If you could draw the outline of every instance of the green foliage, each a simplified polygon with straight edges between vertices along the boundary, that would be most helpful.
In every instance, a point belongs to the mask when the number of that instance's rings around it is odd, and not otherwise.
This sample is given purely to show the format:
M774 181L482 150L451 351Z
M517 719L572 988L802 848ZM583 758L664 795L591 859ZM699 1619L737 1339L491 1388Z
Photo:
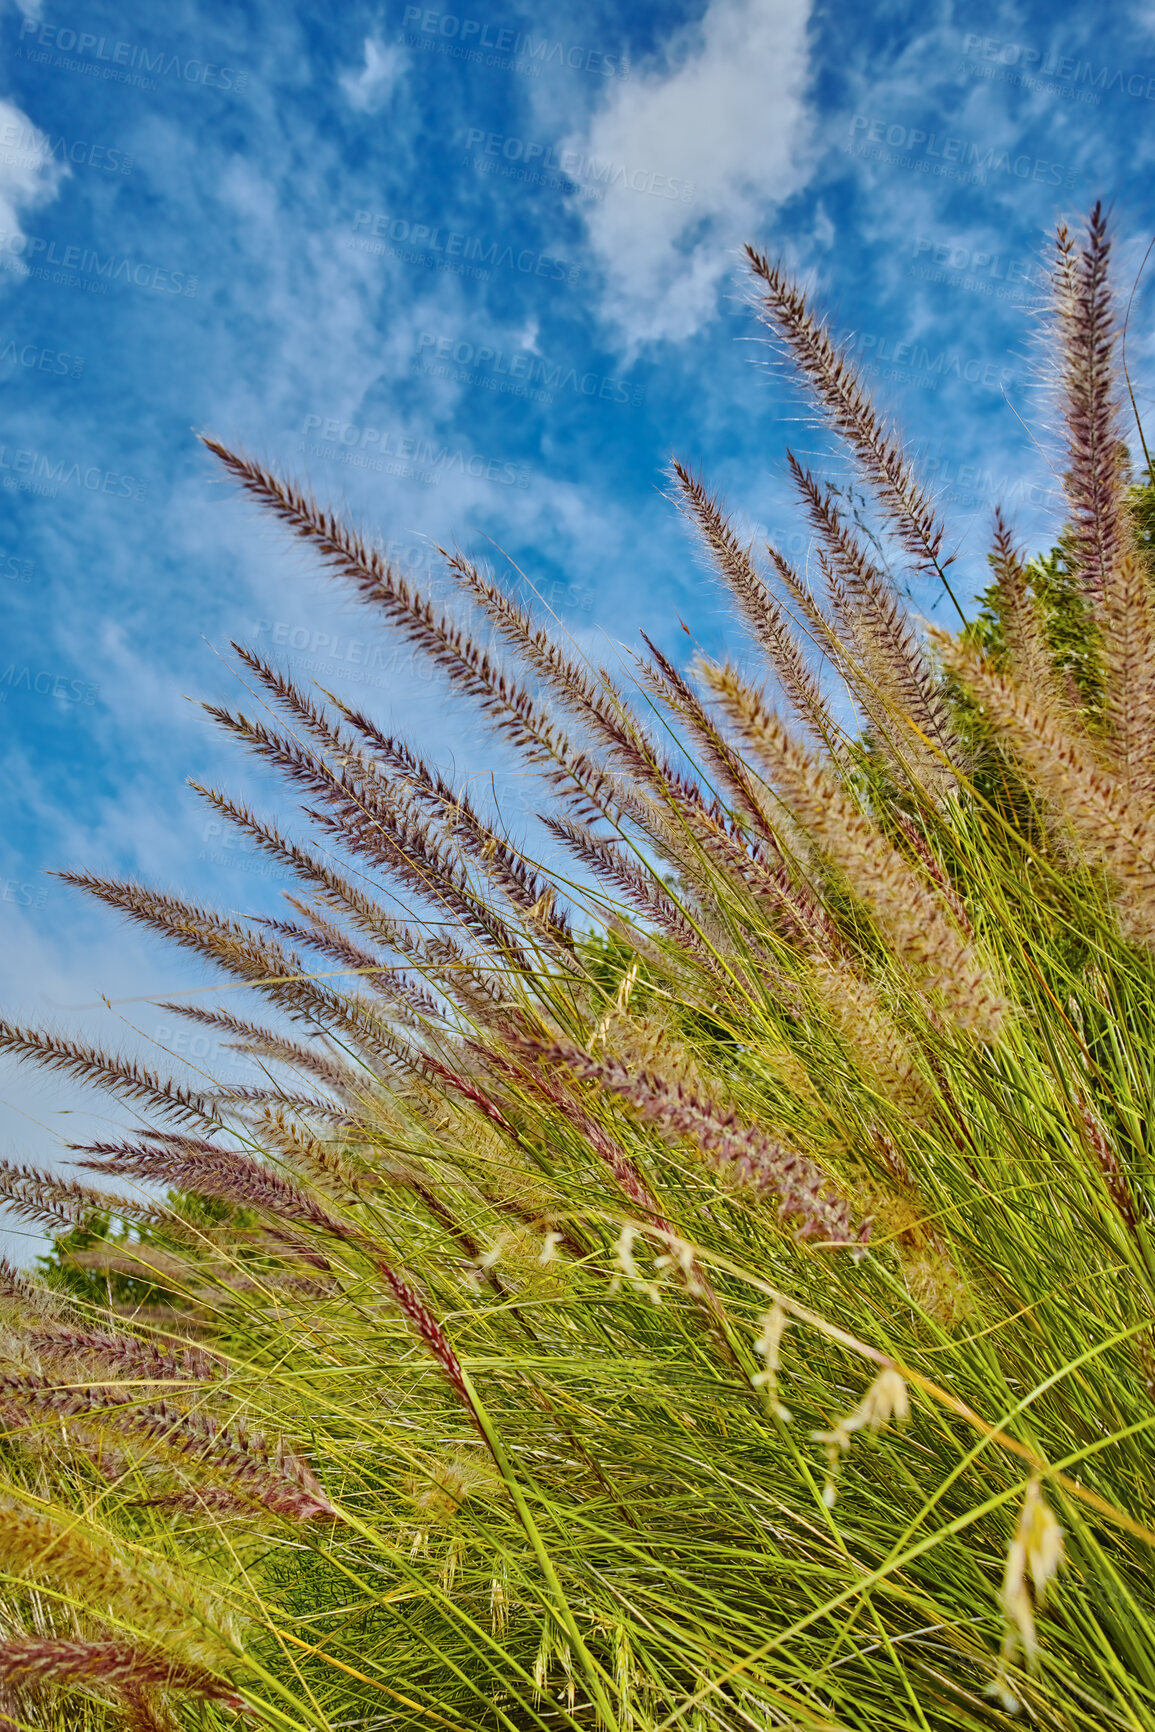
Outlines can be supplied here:
M1103 703L1104 678L1098 629L1092 609L1082 589L1072 533L1069 525L1050 550L1027 561L1027 594L1037 610L1050 652L1051 666L1092 737L1102 737L1105 730ZM958 732L972 758L970 779L978 794L993 803L1007 822L1028 832L1036 846L1045 847L1045 831L1013 759L983 715L980 706L959 682L948 678L946 683ZM960 641L984 653L998 668L1007 666L1006 596L997 579L979 594L977 612L960 631ZM1150 479L1128 489L1127 503L1137 546L1155 571L1155 480Z
M130 1310L140 1306L188 1304L187 1297L172 1294L171 1284L160 1285L156 1280L109 1265L118 1254L127 1261L148 1251L176 1252L182 1242L173 1232L116 1218L109 1210L92 1209L77 1225L50 1237L48 1252L36 1259L35 1269L45 1286L87 1306ZM256 1225L255 1213L209 1198L170 1192L166 1203L191 1228L206 1232L227 1229L236 1234L239 1243Z
M108 1268L107 1255L116 1247L125 1247L148 1241L148 1235L139 1235L129 1223L121 1221L114 1226L110 1212L93 1210L77 1225L51 1239L49 1252L37 1258L36 1267L45 1285L96 1306L151 1304L164 1296L154 1283ZM103 1253L99 1267L87 1267L75 1260L97 1250Z
M1028 592L1039 613L1051 654L1053 670L1067 686L1090 732L1103 733L1103 671L1098 630L1092 608L1082 588L1077 553L1069 525L1048 553L1037 555L1027 563ZM962 629L961 640L984 652L998 667L1006 664L1007 648L1004 594L997 580L979 594L977 614ZM1127 488L1126 502L1136 547L1155 572L1155 475ZM953 689L960 720L974 749L993 744L992 730L983 728L975 707L957 685Z

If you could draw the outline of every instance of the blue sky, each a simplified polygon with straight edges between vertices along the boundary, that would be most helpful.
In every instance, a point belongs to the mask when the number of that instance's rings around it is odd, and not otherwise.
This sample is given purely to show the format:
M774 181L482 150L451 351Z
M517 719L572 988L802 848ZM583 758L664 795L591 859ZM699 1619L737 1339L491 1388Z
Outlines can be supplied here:
M772 534L802 563L807 543L782 475L786 446L838 467L751 312L739 251L749 239L789 262L860 355L881 401L898 415L944 502L965 592L981 588L991 508L1001 496L1029 545L1046 546L1061 518L1038 320L1040 281L1057 219L1079 220L1099 196L1113 208L1118 282L1129 290L1155 224L1155 5L865 5L733 0L658 5L453 3L458 11L388 4L182 0L156 5L9 1L0 14L0 977L5 1013L166 1060L156 1043L215 1069L221 1059L149 1003L203 978L44 873L54 866L133 874L240 911L268 908L280 884L217 827L185 785L189 777L267 796L253 770L205 725L193 699L239 701L228 639L258 644L308 679L357 695L459 776L492 782L511 821L534 795L493 753L471 712L219 480L193 433L205 429L301 477L375 533L414 576L439 588L434 547L454 544L535 585L577 642L604 660L644 628L681 659L690 650L679 619L709 652L741 641L665 494L672 454L703 470L753 535ZM91 1097L9 1066L0 1070L0 1149L39 1161L109 1110ZM1127 349L1141 408L1150 404L1152 299L1140 285ZM30 1255L36 1235L14 1231L9 1254ZM912 602L929 615L941 598L918 590Z

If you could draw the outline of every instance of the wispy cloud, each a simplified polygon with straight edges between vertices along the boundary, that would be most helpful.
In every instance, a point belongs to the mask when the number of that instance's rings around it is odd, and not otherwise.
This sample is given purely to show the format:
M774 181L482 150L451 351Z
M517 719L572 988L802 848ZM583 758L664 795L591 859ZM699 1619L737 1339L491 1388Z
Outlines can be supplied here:
M385 44L377 37L371 36L364 39L363 48L364 63L360 71L341 74L339 80L340 86L354 109L365 113L377 113L389 103L403 71L406 57L403 49L395 44Z
M0 200L0 230L11 252L14 237L22 234L21 217L24 212L40 207L55 198L61 183L71 172L68 166L53 155L51 139L11 102L0 99ZM26 12L26 16L35 17L36 12Z
M604 274L603 313L632 344L650 339L688 339L715 312L719 285L733 265L733 249L764 220L767 211L805 183L810 128L807 101L809 0L787 0L769 7L761 0L712 0L700 22L679 32L655 62L611 89L584 129L567 138L566 147L581 157L580 178L605 196L594 205L581 200L591 246Z

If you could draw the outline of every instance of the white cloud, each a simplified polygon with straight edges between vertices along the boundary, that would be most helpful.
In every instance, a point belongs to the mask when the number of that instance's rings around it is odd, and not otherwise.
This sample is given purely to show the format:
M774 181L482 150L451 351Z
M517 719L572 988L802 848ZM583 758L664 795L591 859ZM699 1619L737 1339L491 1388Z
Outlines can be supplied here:
M391 98L403 68L404 58L402 50L396 45L384 45L378 38L368 37L364 39L364 66L359 72L341 74L339 82L351 105L361 112L375 112L384 106Z
M56 196L61 180L71 172L67 165L52 157L50 141L45 133L33 124L24 113L9 101L0 98L0 135L10 147L0 153L0 235L13 236L21 233L20 214L22 209L34 208L49 201Z
M768 210L804 184L809 147L805 96L809 0L711 0L701 21L678 34L666 50L665 64L614 85L582 134L571 134L564 148L582 154L577 179L596 188L608 161L611 166L602 202L576 201L586 218L590 242L605 271L604 315L621 327L631 346L648 339L688 337L714 314L719 282L733 266L734 249L763 231Z

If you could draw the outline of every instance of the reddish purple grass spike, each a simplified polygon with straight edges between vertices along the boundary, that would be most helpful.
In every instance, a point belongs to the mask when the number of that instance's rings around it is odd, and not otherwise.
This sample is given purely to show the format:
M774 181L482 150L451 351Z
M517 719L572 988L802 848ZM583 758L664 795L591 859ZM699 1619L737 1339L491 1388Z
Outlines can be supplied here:
M544 1068L559 1066L586 1077L626 1100L666 1135L694 1140L719 1171L731 1173L760 1195L777 1194L780 1215L799 1219L798 1238L820 1237L833 1244L861 1247L869 1240L869 1222L856 1229L847 1202L832 1194L828 1178L809 1158L783 1147L754 1128L740 1124L735 1114L677 1084L645 1071L636 1072L615 1058L594 1059L570 1043L549 1044L526 1039L523 1046L534 1053Z
M83 1642L36 1636L0 1641L0 1682L23 1689L47 1684L66 1685L98 1684L122 1690L163 1689L217 1701L237 1712L243 1708L242 1701L230 1687L200 1669L124 1641Z

